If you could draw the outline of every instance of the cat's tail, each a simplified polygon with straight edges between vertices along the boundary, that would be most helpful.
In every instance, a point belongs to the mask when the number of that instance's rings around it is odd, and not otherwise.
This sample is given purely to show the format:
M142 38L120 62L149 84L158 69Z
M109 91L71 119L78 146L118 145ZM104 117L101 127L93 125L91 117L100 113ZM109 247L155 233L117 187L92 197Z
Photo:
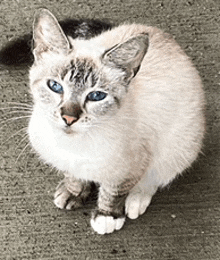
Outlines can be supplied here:
M0 65L4 65L12 67L31 66L34 60L34 57L32 53L33 37L31 33L23 36L22 37L8 43L0 52ZM81 38L88 39L95 36L100 34L104 31L111 29L113 25L107 21L94 20L84 19L77 20L71 19L66 19L68 20L61 21L60 24L65 34L74 38L80 37Z

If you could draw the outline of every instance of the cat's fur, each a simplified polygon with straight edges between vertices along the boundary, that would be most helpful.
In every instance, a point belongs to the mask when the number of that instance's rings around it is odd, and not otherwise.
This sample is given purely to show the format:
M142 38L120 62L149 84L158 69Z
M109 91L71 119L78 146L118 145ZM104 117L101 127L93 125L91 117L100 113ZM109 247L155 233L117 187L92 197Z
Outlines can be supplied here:
M32 53L33 37L32 33L28 33L21 37L12 41L9 41L7 45L3 47L0 51L0 64L13 67L30 66L34 63L34 57ZM77 38L89 39L101 33L106 30L110 29L114 26L107 21L84 19L77 20L75 19L66 19L59 22L60 25L65 34L69 36L74 39Z
M81 205L90 192L90 182L94 182L100 185L97 209L92 215L91 224L95 231L101 234L110 233L122 227L126 216L133 219L144 213L157 189L168 184L179 174L189 167L196 158L201 149L204 132L204 95L201 81L196 70L189 59L171 36L156 28L138 24L124 25L116 27L88 40L82 39L73 39L65 35L55 18L49 11L42 9L37 13L34 24L34 51L35 61L30 71L30 86L34 102L33 112L29 125L28 131L31 143L42 159L63 172L65 176L64 181L59 185L55 194L54 202L60 208L70 209ZM107 93L107 97L99 101L88 100L88 94L95 91ZM48 86L48 80L57 81L63 88L63 94L55 93Z

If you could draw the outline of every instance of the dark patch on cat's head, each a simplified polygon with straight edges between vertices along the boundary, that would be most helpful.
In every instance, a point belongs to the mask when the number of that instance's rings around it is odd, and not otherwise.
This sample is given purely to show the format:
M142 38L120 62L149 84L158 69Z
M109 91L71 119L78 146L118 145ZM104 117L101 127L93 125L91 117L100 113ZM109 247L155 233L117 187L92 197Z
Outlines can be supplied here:
M95 86L98 80L97 70L93 62L89 60L85 59L77 59L71 62L71 66L69 70L71 70L71 74L69 80L71 82L77 87L75 88L81 88L87 84L89 84L89 88L90 86L91 88Z
M63 21L62 22L61 20L60 25L66 35L70 36L74 39L77 38L86 39L86 40L98 35L107 30L110 30L113 26L112 24L105 20L104 21L87 19L73 20L75 19L68 19Z

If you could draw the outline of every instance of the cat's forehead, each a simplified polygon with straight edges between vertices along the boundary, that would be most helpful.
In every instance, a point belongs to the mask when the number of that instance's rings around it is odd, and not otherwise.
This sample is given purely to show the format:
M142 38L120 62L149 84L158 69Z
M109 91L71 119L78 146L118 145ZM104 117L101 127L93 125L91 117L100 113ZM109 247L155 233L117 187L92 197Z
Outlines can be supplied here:
M60 73L61 80L65 80L72 84L77 88L81 88L86 86L93 87L95 86L98 80L98 69L94 62L90 59L86 58L75 58L70 61L68 65L64 67Z

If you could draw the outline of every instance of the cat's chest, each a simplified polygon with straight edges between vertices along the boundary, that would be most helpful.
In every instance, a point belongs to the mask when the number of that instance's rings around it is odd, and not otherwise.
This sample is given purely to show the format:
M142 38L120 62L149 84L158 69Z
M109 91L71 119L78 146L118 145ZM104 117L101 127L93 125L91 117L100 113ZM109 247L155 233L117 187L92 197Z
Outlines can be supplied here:
M69 135L65 133L60 129L56 129L49 122L42 118L40 119L34 116L32 116L29 126L29 134L31 143L43 160L70 176L72 174L76 177L88 180L97 181L99 178L98 173L100 170L105 168L113 153L112 149L114 145L107 142L103 136L93 134L93 136L88 134L73 134Z

